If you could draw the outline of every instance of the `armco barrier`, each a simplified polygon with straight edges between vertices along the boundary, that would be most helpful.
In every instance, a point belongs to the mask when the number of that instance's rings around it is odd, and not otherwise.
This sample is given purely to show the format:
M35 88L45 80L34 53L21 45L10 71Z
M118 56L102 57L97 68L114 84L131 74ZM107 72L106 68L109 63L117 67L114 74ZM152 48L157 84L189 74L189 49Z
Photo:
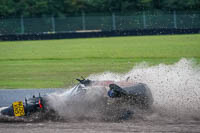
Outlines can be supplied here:
M143 29L124 31L97 31L91 32L93 31L87 32L89 31L81 32L71 32L61 33L57 33L33 34L29 34L5 35L0 35L0 40L3 41L7 41L26 40L42 40L59 39L63 39L80 38L84 38L101 37L105 37L124 36L129 36L148 35L161 35L180 34L195 34L200 33L200 28L196 29Z

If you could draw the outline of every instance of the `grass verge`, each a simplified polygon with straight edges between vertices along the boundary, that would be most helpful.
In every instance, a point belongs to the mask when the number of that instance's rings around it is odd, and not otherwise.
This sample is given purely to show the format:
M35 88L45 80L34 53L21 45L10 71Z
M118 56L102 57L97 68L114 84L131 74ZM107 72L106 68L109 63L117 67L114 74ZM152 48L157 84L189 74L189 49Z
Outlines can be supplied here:
M26 41L4 42L0 42L0 88L62 88L74 84L76 78L82 76L86 77L90 74L98 73L106 71L117 72L127 72L137 63L145 61L153 65L161 63L171 64L182 58L193 58L200 62L200 35L196 34L197 35L182 35L150 36L126 37L99 38L81 39L48 40L38 41Z

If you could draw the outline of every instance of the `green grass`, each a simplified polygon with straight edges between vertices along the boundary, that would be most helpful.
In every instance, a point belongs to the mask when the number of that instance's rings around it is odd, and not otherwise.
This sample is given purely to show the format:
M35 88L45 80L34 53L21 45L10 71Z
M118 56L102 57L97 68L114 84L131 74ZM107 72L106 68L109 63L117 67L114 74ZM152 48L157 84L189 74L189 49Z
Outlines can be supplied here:
M176 62L181 58L193 58L200 62L200 35L196 34L196 35L151 36L127 37L100 38L80 39L51 40L43 41L26 41L4 42L0 42L0 88L55 88L66 87L75 83L74 79L81 76L87 76L90 74L98 73L106 71L119 72L128 72L134 65L134 64L142 61L146 61L152 65L163 63L170 64Z

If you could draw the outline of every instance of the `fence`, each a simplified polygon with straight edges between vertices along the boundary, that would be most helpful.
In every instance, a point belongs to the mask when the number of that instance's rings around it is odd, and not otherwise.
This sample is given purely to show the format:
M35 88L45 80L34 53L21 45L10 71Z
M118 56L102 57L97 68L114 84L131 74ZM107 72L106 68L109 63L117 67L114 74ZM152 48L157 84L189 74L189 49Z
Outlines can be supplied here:
M158 29L162 28L175 29L187 29L200 28L200 12L181 12L173 11L169 12L155 11L146 11L142 12L135 12L124 14L119 13L101 14L87 14L83 13L79 16L58 17L54 17L30 18L26 18L22 16L19 18L14 18L0 19L0 35L17 34L26 34L49 33L71 32L80 31L94 30L105 31L119 30L152 29Z

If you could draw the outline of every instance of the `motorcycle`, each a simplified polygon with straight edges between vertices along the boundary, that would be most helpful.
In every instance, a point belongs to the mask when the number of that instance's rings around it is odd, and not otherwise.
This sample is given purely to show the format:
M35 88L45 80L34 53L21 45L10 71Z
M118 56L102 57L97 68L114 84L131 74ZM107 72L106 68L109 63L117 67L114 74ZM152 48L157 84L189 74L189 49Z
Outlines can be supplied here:
M140 108L141 109L146 109L150 108L153 103L153 99L151 91L147 85L143 83L135 83L127 81L116 82L107 80L108 81L94 81L87 79L81 78L83 79L76 79L79 83L74 87L72 89L68 90L69 95L73 97L78 96L82 96L84 97L88 87L92 88L97 86L99 87L106 88L106 93L107 91L106 98L107 96L106 106L110 106L110 101L115 101L115 105L118 106L122 106L119 104L124 103L136 106ZM5 115L18 117L29 116L37 112L47 112L52 111L50 112L55 112L55 110L48 105L52 104L48 101L48 95L42 96L39 95L38 97L34 96L31 98L27 99L26 98L24 102L20 101L16 101L12 103L12 105L1 110L1 115ZM123 114L123 118L125 114L126 118L132 115L133 113L132 111L128 110L126 110Z

